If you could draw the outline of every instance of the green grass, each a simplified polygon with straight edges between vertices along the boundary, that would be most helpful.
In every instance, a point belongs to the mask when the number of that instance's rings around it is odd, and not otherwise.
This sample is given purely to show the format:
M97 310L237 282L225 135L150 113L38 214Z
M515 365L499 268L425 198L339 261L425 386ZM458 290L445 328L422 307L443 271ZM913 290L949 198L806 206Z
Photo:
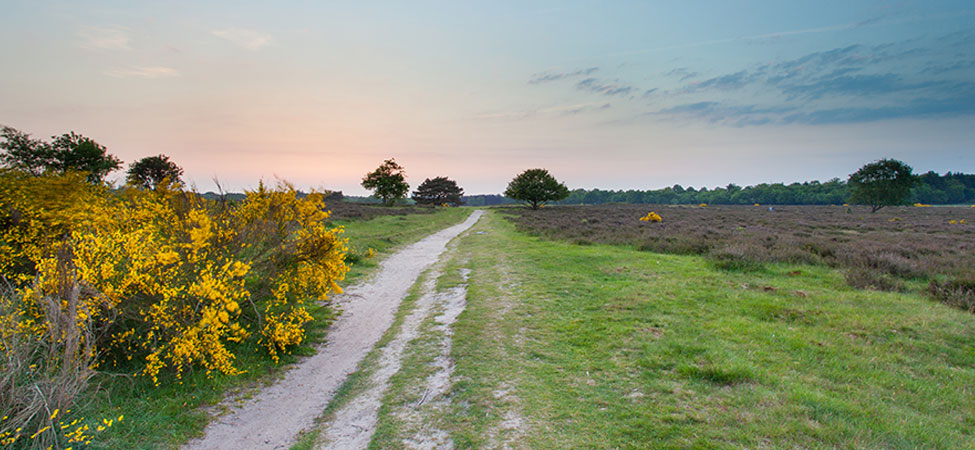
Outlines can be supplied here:
M283 374L287 365L298 360L297 356L315 354L314 346L323 341L326 328L332 319L330 308L314 307L309 310L317 320L308 325L306 342L290 355L283 356L281 364L273 364L266 353L251 346L235 349L235 367L247 372L241 376L228 376L217 373L208 378L203 370L192 371L179 380L163 377L161 387L155 387L145 377L114 376L103 373L93 380L93 387L74 409L72 417L85 417L89 419L113 418L124 414L124 420L97 436L90 449L166 449L177 448L188 439L200 433L208 421L208 413L202 408L218 404L228 393L239 392L239 398L247 398L249 392L273 381ZM374 248L377 257L370 259L363 258L353 265L349 275L340 285L347 286L372 271L380 260L401 246L410 244L429 234L465 219L471 210L464 208L439 209L436 213L399 216L383 216L367 221L349 221L336 223L345 227L345 235L350 241L350 247L363 250ZM139 370L134 367L129 373Z
M540 240L520 233L496 214L489 214L458 244L472 268L467 309L455 326L453 410L447 420L457 448L488 448L506 412L515 411L528 420L523 434L515 437L515 448L966 448L975 447L975 316L912 294L860 291L845 286L842 274L826 267L770 264L757 271L721 271L701 257L653 254L622 246L582 245ZM511 395L497 398L501 386L512 386Z
M378 261L398 248L416 241L423 237L463 221L473 210L469 208L438 208L434 214L420 214L380 216L367 221L351 220L343 220L332 222L337 226L345 227L344 236L349 239L349 247L356 256L352 258L352 265L345 284L355 282L377 265ZM365 255L370 247L378 254L376 258L366 258Z
M124 414L124 420L96 437L88 449L175 449L190 438L200 433L210 419L203 407L217 405L229 393L237 393L236 398L244 400L256 390L283 375L287 366L299 360L297 356L314 354L314 344L323 340L326 327L331 321L332 310L319 306L308 308L316 320L306 326L307 340L290 354L282 355L281 364L273 364L265 352L241 345L231 350L236 354L235 367L244 371L242 375L230 376L215 372L209 376L202 370L191 371L180 380L170 376L160 376L161 385L157 388L145 377L97 375L93 382L94 387L74 409L75 417L81 416L98 421L102 418L114 418ZM138 368L132 368L129 373L137 372Z

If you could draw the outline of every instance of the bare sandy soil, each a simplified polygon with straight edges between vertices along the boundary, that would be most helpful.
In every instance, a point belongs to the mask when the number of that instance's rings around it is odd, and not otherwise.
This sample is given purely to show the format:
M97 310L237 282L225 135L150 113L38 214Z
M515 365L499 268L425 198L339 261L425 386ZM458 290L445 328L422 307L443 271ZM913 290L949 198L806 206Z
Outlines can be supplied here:
M336 412L324 431L325 450L366 449L377 427L378 413L390 384L390 380L402 367L406 347L419 336L421 323L437 311L442 311L434 317L437 331L441 336L435 361L436 372L423 383L425 390L419 400L406 411L395 411L397 419L408 423L418 432L403 444L404 448L418 449L453 448L446 432L432 428L433 422L430 418L430 408L436 406L445 407L446 403L442 397L450 385L450 375L453 369L453 361L449 358L451 326L466 305L466 284L441 292L435 291L436 282L441 274L440 268L434 268L421 289L421 294L410 313L405 317L399 330L390 342L382 348L375 372L370 377L369 387L356 395L346 404ZM467 272L465 268L461 275L466 282Z
M403 249L382 262L375 276L361 284L352 287L336 298L336 302L343 312L328 332L327 344L314 356L304 360L288 373L282 381L265 389L228 414L214 419L205 429L203 437L191 441L183 448L187 450L232 449L287 449L294 443L300 432L311 428L316 417L320 415L342 383L377 342L392 322L395 312L420 274L439 259L449 241L472 226L481 217L482 211L477 210L461 224L447 228Z

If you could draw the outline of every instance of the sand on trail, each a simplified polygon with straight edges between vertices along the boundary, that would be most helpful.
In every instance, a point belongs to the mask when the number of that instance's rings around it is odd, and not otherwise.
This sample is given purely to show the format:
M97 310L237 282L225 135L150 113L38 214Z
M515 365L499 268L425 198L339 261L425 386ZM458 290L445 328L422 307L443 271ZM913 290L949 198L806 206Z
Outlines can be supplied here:
M436 281L442 273L439 268L434 268L421 289L422 294L416 301L412 311L405 316L396 335L382 348L375 372L371 374L368 388L357 394L345 405L336 411L323 433L324 445L317 448L324 450L358 450L367 448L376 430L379 411L393 376L400 371L407 346L420 335L421 324L437 309L444 310L434 318L438 331L444 334L438 344L446 349L446 353L437 356L438 371L427 380L428 388L422 398L411 408L415 414L425 399L439 399L449 386L452 363L448 357L451 331L449 327L463 310L466 303L466 286L462 285L442 292L435 291ZM445 433L434 430L425 430L425 434L418 434L408 442L404 442L405 448L453 448ZM466 281L468 270L464 269L461 277ZM424 419L417 414L413 421L418 422Z
M484 212L477 209L462 223L433 234L392 255L382 262L376 274L364 283L348 288L345 293L336 297L335 301L342 313L328 331L326 346L315 355L302 361L285 375L283 380L264 389L238 408L223 416L215 418L204 430L204 436L191 441L184 445L183 450L250 449L287 449L293 444L301 431L310 429L334 395L336 390L377 342L393 321L395 312L420 274L439 259L449 241L472 226Z

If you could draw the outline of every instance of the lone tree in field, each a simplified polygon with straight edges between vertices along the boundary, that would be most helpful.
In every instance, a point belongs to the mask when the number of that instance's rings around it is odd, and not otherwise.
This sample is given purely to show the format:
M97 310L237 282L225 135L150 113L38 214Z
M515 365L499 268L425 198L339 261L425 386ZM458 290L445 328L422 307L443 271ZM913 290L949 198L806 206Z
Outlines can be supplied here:
M529 204L534 211L547 202L565 199L569 194L567 187L552 176L544 169L529 169L516 176L509 184L504 192L504 196L517 200L523 201Z
M376 197L382 199L385 206L392 206L397 199L404 198L409 190L409 186L405 180L405 170L393 159L387 160L373 172L367 174L363 179L361 184L365 189L373 190Z
M146 189L154 189L162 183L167 183L173 186L181 186L182 182L181 177L183 173L183 169L170 160L168 156L162 154L143 158L131 164L127 172L127 182L131 185Z
M459 206L463 203L461 198L464 192L463 189L458 186L456 182L445 177L437 177L433 179L426 179L418 187L412 196L413 200L418 204L430 204L435 205L450 204L455 206Z
M3 127L0 136L3 140L0 144L0 161L7 167L38 175L48 172L63 173L69 171L87 172L87 180L92 183L101 183L107 174L120 168L122 161L106 152L106 148L89 138L72 132L52 137L52 143L31 139L30 135L10 127Z
M907 204L913 187L918 181L917 176L913 175L911 167L900 161L892 159L883 159L873 163L867 164L851 175L848 181L848 186L851 194L849 202L857 204L870 205L873 213L886 206Z

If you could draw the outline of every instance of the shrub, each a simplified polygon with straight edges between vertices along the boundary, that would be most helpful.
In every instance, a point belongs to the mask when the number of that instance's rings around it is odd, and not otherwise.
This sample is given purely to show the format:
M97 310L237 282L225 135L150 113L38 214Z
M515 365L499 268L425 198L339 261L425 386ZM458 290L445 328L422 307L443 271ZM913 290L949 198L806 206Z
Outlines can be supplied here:
M931 281L928 286L928 293L937 300L951 306L975 313L975 278L968 277L951 279L943 282Z
M645 216L640 218L639 220L644 222L648 222L655 223L662 222L662 219L660 215L655 212L651 211Z
M925 273L920 269L918 260L903 255L889 248L852 248L838 255L844 262L845 266L863 268L886 274L904 278L915 278L924 277Z
M164 368L179 377L193 365L228 374L238 373L228 344L254 337L276 362L280 353L304 340L304 325L311 319L303 303L323 299L331 292L340 292L336 283L348 270L343 260L346 249L340 228L329 228L321 194L314 193L302 198L286 183L271 190L262 185L237 207L205 200L197 194L160 185L155 191L127 189L116 195L104 189L80 186L71 177L25 178L12 174L14 180L25 183L15 192L0 195L4 242L11 243L0 256L0 267L16 269L18 288L13 296L18 333L42 338L50 324L35 299L58 296L65 279L75 279L80 287L77 307L72 314L79 325L90 320L99 365L126 365L129 360L142 361L139 371L157 383ZM48 191L47 182L65 186L73 203L51 196L30 196ZM11 181L0 176L0 184L8 185Z
M906 286L902 281L880 271L874 268L860 266L848 268L844 275L846 283L850 286L859 289L866 289L893 292L902 292L906 290Z
M747 272L752 271L758 271L764 269L764 259L753 248L745 245L737 244L731 244L726 246L714 249L709 252L707 256L712 265L717 268L722 270Z

